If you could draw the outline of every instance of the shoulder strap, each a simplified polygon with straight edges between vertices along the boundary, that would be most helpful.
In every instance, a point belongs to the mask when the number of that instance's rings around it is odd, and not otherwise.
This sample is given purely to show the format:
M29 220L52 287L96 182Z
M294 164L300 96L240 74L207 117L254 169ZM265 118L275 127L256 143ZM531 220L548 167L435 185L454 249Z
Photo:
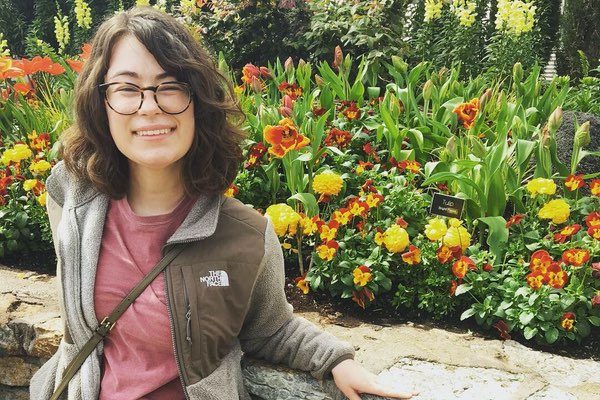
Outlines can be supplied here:
M133 302L170 262L183 250L184 246L172 246L161 260L129 293L110 314L103 319L93 334L76 356L68 365L65 370L60 384L55 391L50 400L57 400L67 387L69 382L89 355L96 347L108 334L120 317Z

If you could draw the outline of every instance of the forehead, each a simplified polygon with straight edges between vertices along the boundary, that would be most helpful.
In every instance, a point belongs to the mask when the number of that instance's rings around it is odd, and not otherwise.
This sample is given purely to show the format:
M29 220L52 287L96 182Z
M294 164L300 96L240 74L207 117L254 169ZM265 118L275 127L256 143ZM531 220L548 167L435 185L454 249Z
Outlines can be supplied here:
M128 77L136 79L151 79L160 78L172 75L166 73L155 58L140 41L130 35L126 35L118 40L113 47L106 76L107 79L112 79L118 77Z

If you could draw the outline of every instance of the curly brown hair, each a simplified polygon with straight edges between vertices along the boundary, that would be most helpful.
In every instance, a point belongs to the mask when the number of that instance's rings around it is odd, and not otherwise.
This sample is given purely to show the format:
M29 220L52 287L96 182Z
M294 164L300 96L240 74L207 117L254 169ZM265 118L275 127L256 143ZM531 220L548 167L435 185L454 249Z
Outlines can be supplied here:
M191 196L222 193L235 179L242 156L240 144L245 136L239 125L244 116L229 81L218 69L206 50L195 40L186 27L169 15L150 7L135 7L129 10L114 15L101 24L91 43L92 51L77 80L75 90L75 123L62 137L63 146L62 155L67 169L81 179L90 183L100 191L114 198L122 198L126 194L129 181L129 169L127 159L117 148L110 134L105 104L97 86L102 83L108 69L113 47L124 35L131 35L144 45L165 71L191 86L194 101L195 131L193 142L182 161L182 181L186 183L185 192Z

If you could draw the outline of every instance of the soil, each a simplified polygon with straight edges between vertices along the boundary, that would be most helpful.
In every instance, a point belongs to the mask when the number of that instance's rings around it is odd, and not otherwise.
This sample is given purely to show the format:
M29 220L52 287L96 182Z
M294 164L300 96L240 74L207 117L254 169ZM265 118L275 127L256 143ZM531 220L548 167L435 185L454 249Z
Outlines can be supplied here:
M494 330L487 330L477 325L473 319L460 321L459 314L448 316L442 320L433 320L427 316L405 310L397 310L392 307L382 307L376 303L365 310L349 299L333 298L323 292L310 292L305 296L295 285L292 277L297 275L297 266L286 264L286 281L285 290L288 300L293 306L295 311L304 312L317 312L332 323L349 328L359 326L362 322L383 326L390 326L394 324L411 323L425 329L437 328L457 333L470 333L476 336L489 339L500 339L499 334ZM570 341L549 346L526 340L521 334L512 334L512 339L530 348L577 359L592 359L600 362L600 328L594 326L589 337L585 338L582 344L577 344ZM52 275L56 275L56 259L53 251L47 251L7 256L0 260L0 264L19 269L25 269ZM380 304L390 304L390 294L379 296Z

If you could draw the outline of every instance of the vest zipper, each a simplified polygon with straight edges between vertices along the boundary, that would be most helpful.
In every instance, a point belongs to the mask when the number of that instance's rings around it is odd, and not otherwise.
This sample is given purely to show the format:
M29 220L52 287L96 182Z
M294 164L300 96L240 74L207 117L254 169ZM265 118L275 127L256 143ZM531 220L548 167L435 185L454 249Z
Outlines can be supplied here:
M190 398L186 388L186 380L183 373L182 364L176 346L176 341L174 329L173 327L175 322L173 318L170 302L168 294L168 287L169 283L168 280L167 267L163 272L165 279L165 292L167 308L169 318L170 322L170 328L172 340L172 344L177 367L179 375L183 388L183 392L186 400L190 400Z
M188 294L186 280L185 282L185 277L183 277L184 294L186 309L186 339L190 344L191 345L192 344L191 331L191 307ZM183 276L183 271L182 274Z

